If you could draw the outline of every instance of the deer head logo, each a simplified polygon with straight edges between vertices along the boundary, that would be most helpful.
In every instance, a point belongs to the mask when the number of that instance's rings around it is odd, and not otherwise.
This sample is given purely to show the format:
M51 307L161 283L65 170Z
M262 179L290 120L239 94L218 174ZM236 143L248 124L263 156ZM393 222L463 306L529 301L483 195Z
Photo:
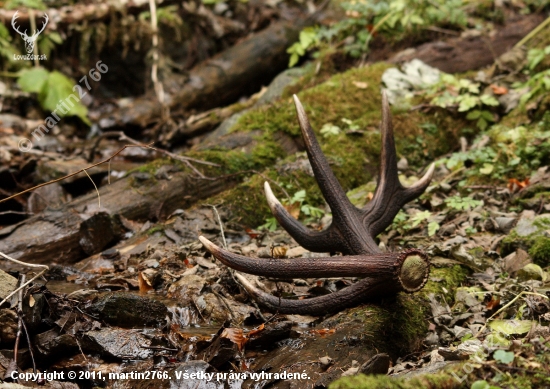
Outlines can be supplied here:
M11 24L15 31L19 33L22 37L25 42L26 51L29 54L33 53L34 49L34 45L37 38L39 34L43 32L49 20L48 15L44 13L44 22L40 30L36 30L34 34L30 36L27 35L26 30L23 32L20 31L15 22L18 17L18 11L16 11L12 18Z

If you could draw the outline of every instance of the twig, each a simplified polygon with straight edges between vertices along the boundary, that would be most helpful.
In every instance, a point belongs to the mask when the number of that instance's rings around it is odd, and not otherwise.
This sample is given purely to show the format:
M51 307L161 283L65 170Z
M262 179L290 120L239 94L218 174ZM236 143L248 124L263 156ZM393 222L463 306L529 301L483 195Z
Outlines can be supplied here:
M36 373L36 364L33 351L32 344L31 342L29 333L24 320L23 321L23 317L22 313L18 312L18 315L20 315L20 319L23 326L23 328L25 332L28 344L28 347L30 354L33 366L33 373Z
M425 29L432 31L446 34L454 36L460 36L460 33L452 30L441 28L435 26L431 26ZM439 8L439 5L438 6Z
M151 143L146 145L135 140L129 137L122 132L113 131L111 132L106 132L99 136L96 141L90 152L88 159L90 163L93 159L93 156L98 145L103 138L119 136L119 141L127 141L135 146L147 148L157 152L168 156L173 159L178 160L184 163L197 174L200 178L205 179L213 179L206 177L195 168L191 163L192 162L199 164L203 164L209 166L220 167L220 165L212 162L204 161L196 159L189 157L182 156L175 154L163 149L150 146L154 143Z
M518 48L524 45L525 44L536 35L542 31L544 29L550 24L550 17L548 17L545 21L540 24L522 39L514 46L514 48Z
M13 358L16 370L17 368L18 351L20 339L22 332L22 318L23 317L19 316L18 321L18 325L15 343L14 348L14 354ZM17 312L22 312L23 291L23 287L21 287L17 290L19 291ZM21 274L19 282L20 284L24 284L26 278L25 274Z
M227 268L234 282L238 285L248 294L260 317L265 323L268 320L262 314L260 309L248 292L246 288L244 288L240 282L235 278L234 274L234 270L228 267ZM224 233L222 222L216 207L214 205L210 205L213 209L217 217L222 237L224 248L227 249L227 245ZM230 309L229 311L233 319L233 316ZM217 296L216 292L215 293Z
M46 265L26 263L12 258L5 254L0 251L0 256L15 263L30 267L38 268L39 267L44 269L24 284L20 286L15 290L8 294L5 299L0 302L0 307L7 301L15 294L29 284L49 270L49 267Z
M490 317L486 320L486 322L474 337L475 338L477 338L485 329L489 323L490 319L491 321L495 316L499 314L505 310L509 307L522 296L526 294L529 295L533 295L537 296L542 297L548 300L549 298L548 296L541 294L533 292L522 291L521 293L520 293L513 299L497 311Z
M156 4L156 0L149 0L149 5L151 16L152 42L152 58L151 79L153 83L156 96L161 105L162 113L162 120L165 120L169 118L170 108L165 102L165 97L163 85L158 78L159 51L158 22Z
M88 177L92 183L95 189L98 196L98 207L101 208L100 199L100 194L98 189L95 183L92 179L88 173L86 169L84 169L84 172Z
M66 179L76 175L84 171L100 165L110 160L127 148L132 147L138 147L133 145L125 145L120 149L113 154L113 155L106 159L79 170L73 173L71 173L63 177L58 178L38 185L30 188L8 197L0 200L0 203L4 202L21 195L37 189L41 187L49 185L53 183L59 182Z
M220 216L215 205L209 205L212 207L215 214L217 218L220 229L220 231L222 238L224 248L227 249L227 243L225 237L223 226Z

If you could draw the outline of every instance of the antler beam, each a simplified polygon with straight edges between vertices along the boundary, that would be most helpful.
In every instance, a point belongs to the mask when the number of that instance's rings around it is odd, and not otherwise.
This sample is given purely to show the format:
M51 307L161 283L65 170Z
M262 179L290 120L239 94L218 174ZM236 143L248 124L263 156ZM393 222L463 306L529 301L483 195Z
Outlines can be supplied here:
M283 299L261 292L242 276L238 277L251 295L268 308L284 313L320 314L341 309L379 295L402 291L413 292L423 288L429 273L429 261L425 253L415 249L397 253L381 253L375 239L390 224L403 205L421 195L430 183L434 170L434 163L418 182L407 188L403 187L398 178L397 159L390 111L386 95L382 95L382 122L381 126L382 146L379 180L372 200L362 209L358 209L350 202L331 169L322 151L299 99L294 95L298 119L308 155L316 180L332 212L333 220L328 229L319 232L310 230L294 219L275 197L268 183L264 184L267 201L273 214L281 225L300 245L313 252L341 252L346 256L321 258L275 259L253 259L234 254L215 245L203 237L198 237L209 252L226 265L240 271L263 276L285 278L312 277L361 276L367 277L353 285L329 295L301 300Z

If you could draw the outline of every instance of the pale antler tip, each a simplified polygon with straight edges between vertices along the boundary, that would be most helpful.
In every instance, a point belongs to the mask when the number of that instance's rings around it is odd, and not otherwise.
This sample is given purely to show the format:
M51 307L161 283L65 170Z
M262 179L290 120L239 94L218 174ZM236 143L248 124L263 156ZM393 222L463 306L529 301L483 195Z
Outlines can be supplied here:
M270 208L273 211L277 206L281 205L278 199L274 195L268 182L266 181L264 184L264 189L267 201Z
M423 177L413 184L410 188L412 188L427 187L431 181L432 180L435 169L435 163L432 163L426 172Z
M198 239L204 246L207 250L211 252L217 248L216 245L209 240L203 236L201 234Z

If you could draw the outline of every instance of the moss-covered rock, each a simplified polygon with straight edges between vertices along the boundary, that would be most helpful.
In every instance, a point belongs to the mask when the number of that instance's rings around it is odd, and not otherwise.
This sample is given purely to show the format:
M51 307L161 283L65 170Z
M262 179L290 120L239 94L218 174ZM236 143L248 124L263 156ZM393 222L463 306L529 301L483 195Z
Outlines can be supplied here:
M380 150L380 137L381 103L380 82L383 72L392 65L384 63L378 63L367 67L352 69L344 73L333 76L323 83L303 91L299 95L323 150L343 188L347 191L371 181L377 173ZM237 138L247 134L255 141L231 150L218 148L196 151L191 156L218 163L220 167L209 167L203 171L210 176L249 170L263 171L263 175L271 178L290 190L306 189L308 205L323 206L324 201L314 179L305 171L285 169L286 165L297 159L296 155L285 155L282 142L293 142L301 149L303 145L294 107L290 97L252 110L244 114L229 131L228 138ZM462 123L440 113L430 117L418 111L408 112L394 112L394 130L398 155L407 157L410 164L422 166L442 153L448 152L460 134ZM255 227L263 223L269 214L263 195L263 179L256 176L244 182L232 190L206 201L210 203L222 203L246 226ZM323 136L319 130L328 122L341 128L339 134ZM350 122L361 131L347 131ZM283 194L274 187L276 196ZM421 126L426 123L430 123L436 126ZM356 85L359 80L361 88Z
M550 229L550 214L544 214L536 216L534 214L521 217L516 226L507 237L502 240L502 255L506 255L514 251L518 248L528 251L534 262L544 267L550 265L550 238L547 233Z

